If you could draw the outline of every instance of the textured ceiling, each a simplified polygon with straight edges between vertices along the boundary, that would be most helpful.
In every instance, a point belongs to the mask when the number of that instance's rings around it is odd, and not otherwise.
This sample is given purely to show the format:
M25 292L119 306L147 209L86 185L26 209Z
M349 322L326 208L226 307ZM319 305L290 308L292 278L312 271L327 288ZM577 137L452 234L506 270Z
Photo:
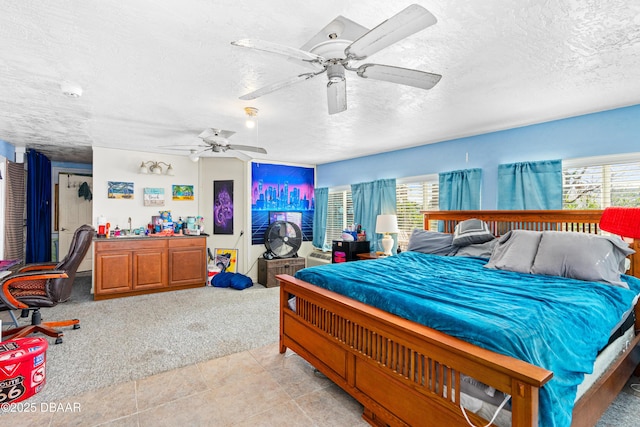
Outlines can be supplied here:
M443 79L430 91L360 78L352 72L347 74L348 111L333 115L327 114L326 79L323 75L250 101L241 101L238 96L308 70L282 57L230 45L231 40L254 38L300 48L339 14L369 29L408 6L410 1L275 0L269 1L215 0L44 1L3 1L0 10L0 138L14 145L35 148L56 161L92 162L91 146L189 155L189 150L168 150L200 143L197 134L210 127L236 131L230 143L264 146L269 155L254 155L256 159L317 164L640 103L640 1L602 0L488 0L484 1L438 0L417 2L437 16L438 23L373 55L366 61L440 73ZM243 107L259 108L258 133L244 127ZM78 99L64 96L59 86L66 81L80 85L84 93Z

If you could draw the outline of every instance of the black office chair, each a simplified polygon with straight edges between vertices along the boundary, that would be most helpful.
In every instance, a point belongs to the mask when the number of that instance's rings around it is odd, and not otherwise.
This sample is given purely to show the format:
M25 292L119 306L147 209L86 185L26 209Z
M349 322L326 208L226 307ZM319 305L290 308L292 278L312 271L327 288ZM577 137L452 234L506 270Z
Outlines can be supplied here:
M69 299L77 269L90 247L95 231L90 225L84 225L75 230L68 255L58 263L41 263L29 264L20 269L15 273L0 279L0 310L11 310L22 309L22 317L28 317L31 310L31 324L2 331L2 340L24 337L33 333L42 333L48 336L56 338L55 344L61 343L63 333L56 328L71 326L75 329L80 328L79 319L51 322L42 322L40 311L40 307L52 307Z

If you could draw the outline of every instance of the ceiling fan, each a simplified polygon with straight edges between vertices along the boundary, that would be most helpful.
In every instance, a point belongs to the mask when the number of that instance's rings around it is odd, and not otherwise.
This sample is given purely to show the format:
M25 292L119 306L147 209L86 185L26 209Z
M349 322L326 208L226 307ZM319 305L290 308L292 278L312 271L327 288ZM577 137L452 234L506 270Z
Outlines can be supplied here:
M371 55L417 32L435 24L437 20L428 10L414 3L374 28L369 30L341 16L338 17L328 25L302 49L298 49L270 42L254 39L244 39L232 42L232 45L283 55L294 61L300 61L314 70L263 87L240 97L243 100L250 100L297 83L305 81L326 72L328 79L327 87L328 107L329 115L347 110L345 70L355 72L359 77L391 82L423 89L431 89L441 79L441 75L417 70L385 65L368 63L353 66L354 62L362 61Z
M200 155L206 151L210 151L218 153L222 152L223 153L229 150L254 152L263 154L267 154L267 151L261 147L233 144L229 143L229 138L236 133L232 131L213 128L208 128L199 134L198 137L202 139L204 143L196 146L192 149L189 158L195 161L197 161Z

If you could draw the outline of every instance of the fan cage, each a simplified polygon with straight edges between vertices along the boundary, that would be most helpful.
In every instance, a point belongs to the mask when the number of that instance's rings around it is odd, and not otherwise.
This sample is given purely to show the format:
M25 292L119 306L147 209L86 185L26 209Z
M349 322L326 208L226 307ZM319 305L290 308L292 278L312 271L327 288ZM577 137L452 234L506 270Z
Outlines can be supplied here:
M275 221L268 226L265 235L265 246L274 258L288 258L297 257L297 253L301 246L302 242L302 233L300 227L295 223L288 221Z

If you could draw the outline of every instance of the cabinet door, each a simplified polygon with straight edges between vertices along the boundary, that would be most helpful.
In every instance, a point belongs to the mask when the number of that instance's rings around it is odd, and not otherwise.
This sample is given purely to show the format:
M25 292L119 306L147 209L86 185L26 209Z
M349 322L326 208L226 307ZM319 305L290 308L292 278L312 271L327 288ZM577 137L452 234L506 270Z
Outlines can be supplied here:
M169 249L169 286L176 286L196 284L202 284L204 287L206 280L206 253L203 245L198 247L178 247Z
M135 251L133 254L133 290L155 289L167 286L166 253L166 249L151 249L153 250Z
M95 295L107 295L130 291L132 287L131 267L132 267L132 251L117 252L96 252L95 261Z

